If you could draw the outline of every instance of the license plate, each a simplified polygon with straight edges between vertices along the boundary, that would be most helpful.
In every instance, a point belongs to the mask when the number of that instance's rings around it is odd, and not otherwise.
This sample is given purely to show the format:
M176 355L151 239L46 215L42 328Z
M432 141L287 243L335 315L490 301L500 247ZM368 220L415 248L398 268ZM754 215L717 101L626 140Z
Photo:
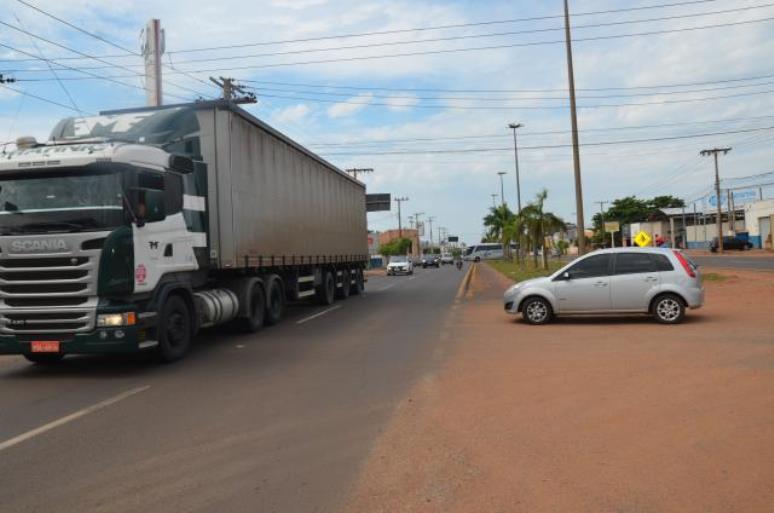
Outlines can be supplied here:
M31 352L36 353L56 353L60 352L60 341L32 341L30 346Z

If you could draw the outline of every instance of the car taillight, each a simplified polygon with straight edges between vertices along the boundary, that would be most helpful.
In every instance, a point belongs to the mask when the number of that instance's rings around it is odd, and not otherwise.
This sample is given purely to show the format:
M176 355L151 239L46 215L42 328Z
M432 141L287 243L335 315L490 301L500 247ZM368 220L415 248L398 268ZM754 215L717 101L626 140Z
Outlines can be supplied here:
M690 277L695 278L696 275L693 269L684 256L678 251L673 251L673 252L685 271Z

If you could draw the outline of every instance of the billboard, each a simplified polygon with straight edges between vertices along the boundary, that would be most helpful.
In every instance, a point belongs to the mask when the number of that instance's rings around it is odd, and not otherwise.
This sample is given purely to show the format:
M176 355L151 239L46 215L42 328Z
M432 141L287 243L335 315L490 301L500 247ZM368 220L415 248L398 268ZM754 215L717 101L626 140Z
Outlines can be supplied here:
M391 193L378 193L376 194L366 194L366 212L386 211L390 211L391 207Z
M459 242L459 237L457 236L448 236L447 239L448 242Z
M745 189L733 191L733 196L734 206L738 206L757 201L758 197L758 192L754 189ZM711 207L717 207L717 198L716 194L712 194L706 197L707 204ZM728 196L726 192L721 192L721 206L726 206L728 201Z

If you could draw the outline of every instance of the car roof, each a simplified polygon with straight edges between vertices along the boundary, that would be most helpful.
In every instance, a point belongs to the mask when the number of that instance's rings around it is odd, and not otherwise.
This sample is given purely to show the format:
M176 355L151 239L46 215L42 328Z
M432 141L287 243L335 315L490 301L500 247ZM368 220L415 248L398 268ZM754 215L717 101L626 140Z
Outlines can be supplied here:
M635 247L631 246L629 247L611 248L599 249L587 254L603 254L614 253L637 252L644 252L660 254L668 254L672 252L672 248L658 247Z

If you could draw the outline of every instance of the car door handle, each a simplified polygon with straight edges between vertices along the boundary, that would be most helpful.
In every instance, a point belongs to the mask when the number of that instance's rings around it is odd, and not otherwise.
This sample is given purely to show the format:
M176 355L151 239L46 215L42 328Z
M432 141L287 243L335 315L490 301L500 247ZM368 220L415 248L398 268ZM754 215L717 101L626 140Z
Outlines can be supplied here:
M654 282L658 281L658 278L653 276L649 276L645 278L646 283L647 282Z
M595 282L594 285L596 287L605 287L607 286L607 282L603 281L597 281L599 282Z

